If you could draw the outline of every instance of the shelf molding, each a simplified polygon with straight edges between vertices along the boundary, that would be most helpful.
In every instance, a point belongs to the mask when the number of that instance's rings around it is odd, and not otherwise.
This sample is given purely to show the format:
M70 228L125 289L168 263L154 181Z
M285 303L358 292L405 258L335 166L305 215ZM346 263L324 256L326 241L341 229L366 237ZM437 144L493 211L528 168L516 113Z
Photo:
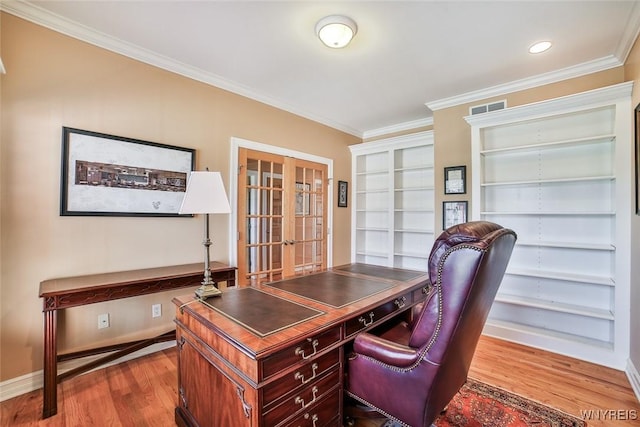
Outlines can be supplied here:
M521 186L535 184L574 183L596 181L615 181L616 177L613 175L603 175L601 176L580 177L570 178L561 178L549 179L529 180L515 181L493 182L485 182L480 184L480 187L505 186Z
M565 281L612 287L615 287L615 280L610 277L580 274L552 271L527 269L511 268L506 271L505 275L512 275L537 278L549 279L561 281Z
M524 151L559 148L570 146L577 146L598 143L609 144L615 141L615 135L608 134L606 135L600 135L588 137L557 141L546 142L542 143L529 144L518 146L514 146L499 148L484 150L480 150L481 155L501 154L509 152Z
M597 243L566 242L562 242L558 241L554 242L550 241L535 241L517 240L516 245L517 246L540 247L566 249L585 250L608 251L615 251L615 247L613 244Z
M410 187L400 188L396 188L393 190L397 192L412 191L431 191L435 190L435 186L427 186L423 187Z
M409 229L397 228L393 231L396 233L400 233L421 234L433 234L435 233L433 229L428 230L426 229Z
M519 215L530 216L596 216L613 216L617 214L611 211L607 212L587 211L575 211L571 212L567 211L557 211L553 212L549 211L524 211L520 212L516 211L484 211L479 214L485 216L515 216Z
M524 306L530 308L540 309L574 315L610 321L614 321L614 314L609 310L601 309L551 301L546 301L538 299L505 294L498 294L495 299L496 302L506 304Z

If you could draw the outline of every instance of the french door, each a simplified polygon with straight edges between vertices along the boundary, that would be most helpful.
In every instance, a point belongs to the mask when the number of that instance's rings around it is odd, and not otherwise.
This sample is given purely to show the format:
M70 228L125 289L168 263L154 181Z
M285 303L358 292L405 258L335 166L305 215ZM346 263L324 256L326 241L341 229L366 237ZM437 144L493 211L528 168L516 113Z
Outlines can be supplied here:
M237 207L238 251L238 281L240 285L274 280L321 270L327 266L327 192L328 186L327 165L305 160L243 148L239 148L238 157L239 166Z

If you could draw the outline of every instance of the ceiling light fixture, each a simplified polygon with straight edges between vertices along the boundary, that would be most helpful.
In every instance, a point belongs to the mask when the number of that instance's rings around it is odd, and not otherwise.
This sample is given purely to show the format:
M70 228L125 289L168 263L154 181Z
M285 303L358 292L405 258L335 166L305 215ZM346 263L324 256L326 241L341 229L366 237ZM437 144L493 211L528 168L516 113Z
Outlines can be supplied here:
M552 45L553 44L549 41L542 41L536 43L529 47L529 53L534 54L541 53L549 49Z
M357 25L352 19L341 15L332 15L319 20L315 28L317 35L324 44L331 48L342 48L348 45L357 32Z

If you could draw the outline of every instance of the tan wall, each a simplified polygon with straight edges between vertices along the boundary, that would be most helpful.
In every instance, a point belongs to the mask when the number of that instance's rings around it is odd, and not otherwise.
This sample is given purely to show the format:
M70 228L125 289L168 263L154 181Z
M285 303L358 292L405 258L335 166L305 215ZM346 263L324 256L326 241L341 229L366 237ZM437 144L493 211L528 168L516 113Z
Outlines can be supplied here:
M0 30L2 58L8 72L1 79L0 190L1 214L0 382L42 369L42 303L38 295L39 283L44 279L202 261L202 218L60 217L59 210L61 148L61 127L66 126L196 149L197 169L221 170L228 189L229 179L230 137L237 137L334 159L334 180L351 180L349 145L361 142L358 138L263 104L150 66L73 39L7 14L2 13ZM85 348L95 344L112 342L119 335L132 339L172 327L173 311L170 298L184 290L66 310L60 319L63 332L59 350ZM338 265L350 261L350 209L334 209L333 264ZM212 216L212 260L228 261L228 217ZM97 313L111 313L112 328L97 330ZM151 319L152 303L163 303L163 317Z
M640 259L640 222L640 216L636 215L632 215L631 220L631 238L632 244L630 257L631 261L631 294L630 298L631 316L630 358L636 370L640 370L640 263L634 261ZM625 64L625 81L634 81L634 86L632 96L632 105L635 106L640 103L640 43L637 39L629 55ZM637 183L631 187L636 190Z
M506 99L508 108L554 98L623 82L624 78L623 67L613 69L536 88L509 94L443 109L434 112L434 140L436 205L436 230L442 227L442 201L465 200L469 202L468 211L472 212L471 199L471 129L463 117L469 116L469 108L473 106ZM467 173L467 193L463 195L444 195L444 167L465 165Z

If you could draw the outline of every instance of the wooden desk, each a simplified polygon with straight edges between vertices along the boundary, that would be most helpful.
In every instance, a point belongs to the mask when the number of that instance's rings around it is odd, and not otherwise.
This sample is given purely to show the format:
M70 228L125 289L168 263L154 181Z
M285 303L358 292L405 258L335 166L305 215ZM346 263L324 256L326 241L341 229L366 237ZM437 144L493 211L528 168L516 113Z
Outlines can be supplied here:
M44 377L43 400L43 418L47 418L57 413L57 384L66 379L84 372L155 343L175 339L175 330L154 338L61 355L57 355L57 311L67 308L155 293L185 287L197 287L203 277L204 263L192 264L81 276L41 281L39 295L43 300L44 328ZM57 373L58 362L107 352L116 352L59 375ZM211 262L212 279L216 282L226 281L228 286L235 286L235 268L218 262Z
M175 298L178 354L178 401L175 418L178 426L226 427L342 426L343 410L343 382L346 348L359 332L371 329L398 315L426 298L431 289L427 273L358 264L352 264L309 275L266 284L225 290L221 297L201 302L189 296Z

